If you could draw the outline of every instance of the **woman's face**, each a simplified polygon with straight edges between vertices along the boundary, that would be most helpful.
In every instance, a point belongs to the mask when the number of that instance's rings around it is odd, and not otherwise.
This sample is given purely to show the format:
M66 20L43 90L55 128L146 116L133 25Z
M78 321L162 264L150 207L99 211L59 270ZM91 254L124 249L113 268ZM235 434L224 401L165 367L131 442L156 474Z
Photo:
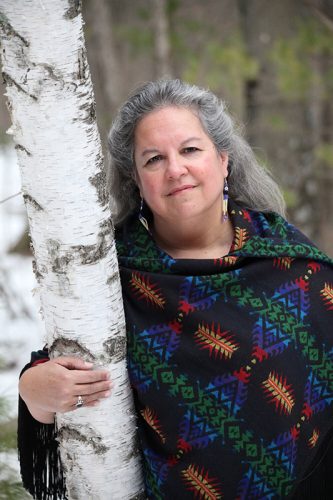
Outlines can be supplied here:
M224 180L227 176L228 157L226 152L217 153L213 143L203 129L199 119L193 112L186 108L169 107L153 111L143 118L136 127L135 136L135 150L134 154L137 171L137 180L141 195L151 210L155 221L176 223L191 218L195 221L196 216L207 215L208 217L216 215L221 216Z

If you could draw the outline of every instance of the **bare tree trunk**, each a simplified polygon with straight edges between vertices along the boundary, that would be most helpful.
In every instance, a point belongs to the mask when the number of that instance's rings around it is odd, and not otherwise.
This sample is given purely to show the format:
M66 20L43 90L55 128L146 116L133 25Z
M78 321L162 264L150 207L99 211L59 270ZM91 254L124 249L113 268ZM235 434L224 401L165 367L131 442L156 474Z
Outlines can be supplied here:
M247 79L244 81L243 110L243 120L247 125L247 138L252 146L257 144L256 129L256 114L259 107L258 104L258 90L260 79L260 75L257 75L256 78ZM237 1L240 20L240 29L248 54L255 59L257 59L256 43L256 39L258 39L258 34L253 28L251 21L250 11L255 6L246 0L239 0Z
M101 116L104 126L109 126L111 122L112 117L118 108L121 102L122 77L120 69L120 65L117 59L116 51L113 33L114 25L113 26L112 3L106 0L99 0L96 2L87 2L84 7L91 34L92 43L95 52L91 55L99 55L89 62L94 75L93 69L95 65L97 75L96 79L102 88L101 97L103 101L101 108L105 110L105 116ZM88 58L89 56L89 46L88 48Z
M134 411L125 362L126 356L125 324L118 268L99 137L96 124L92 86L86 58L79 0L0 0L0 28L3 70L12 122L11 132L15 140L35 257L35 271L39 286L48 344L53 355L78 355L110 370L114 385L112 396L97 408L86 409L56 416L69 497L83 499L129 499L140 495L143 490L138 449L136 444Z
M169 28L169 22L167 12L167 0L153 0L153 14L152 18L155 38L155 69L156 78L171 77L170 51Z

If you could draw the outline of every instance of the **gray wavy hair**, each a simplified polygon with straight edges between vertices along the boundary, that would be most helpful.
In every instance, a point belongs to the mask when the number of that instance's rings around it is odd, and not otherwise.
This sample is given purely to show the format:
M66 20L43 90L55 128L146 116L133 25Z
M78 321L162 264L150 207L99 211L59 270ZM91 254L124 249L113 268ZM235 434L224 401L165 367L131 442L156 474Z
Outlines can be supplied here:
M285 203L279 188L266 169L259 164L250 146L235 125L233 120L226 110L225 103L210 91L184 82L178 79L149 82L138 89L129 98L119 110L111 128L108 139L110 158L107 175L114 221L118 225L133 212L139 210L140 202L140 196L135 177L136 169L134 159L134 136L136 127L141 119L149 113L157 109L169 106L186 107L197 115L205 131L214 144L217 152L226 151L229 157L228 169L229 173L228 178L229 196L244 208L267 212L273 211L285 215Z

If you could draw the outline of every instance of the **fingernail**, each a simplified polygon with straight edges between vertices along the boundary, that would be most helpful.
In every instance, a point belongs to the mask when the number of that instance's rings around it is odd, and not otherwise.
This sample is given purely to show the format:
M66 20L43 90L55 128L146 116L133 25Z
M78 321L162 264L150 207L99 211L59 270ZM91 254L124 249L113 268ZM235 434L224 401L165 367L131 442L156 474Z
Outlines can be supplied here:
M93 364L94 363L90 362L85 361L84 365L85 363L85 366L90 367L94 366L93 365Z
M103 397L106 398L110 396L111 392L109 391L107 391L104 395Z

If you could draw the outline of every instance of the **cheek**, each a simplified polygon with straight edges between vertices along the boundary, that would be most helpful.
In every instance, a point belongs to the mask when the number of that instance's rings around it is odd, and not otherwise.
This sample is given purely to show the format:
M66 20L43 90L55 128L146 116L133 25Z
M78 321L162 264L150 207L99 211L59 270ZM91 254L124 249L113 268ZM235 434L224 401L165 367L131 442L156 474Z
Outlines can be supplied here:
M157 179L155 179L149 176L141 176L140 182L139 184L140 190L146 199L147 198L151 198L158 190L158 183Z

